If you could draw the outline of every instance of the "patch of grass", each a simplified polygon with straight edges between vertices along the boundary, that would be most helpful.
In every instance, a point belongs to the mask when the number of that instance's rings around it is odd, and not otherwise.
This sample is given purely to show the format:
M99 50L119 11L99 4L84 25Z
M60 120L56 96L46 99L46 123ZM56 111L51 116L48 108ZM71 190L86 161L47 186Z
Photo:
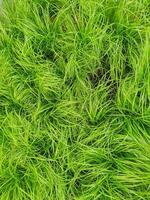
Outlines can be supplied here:
M135 1L131 0L125 1L105 0L101 1L97 0L31 0L14 0L10 1L4 1L0 16L0 153L0 200L150 200L150 194L150 74L149 69L150 45L150 4L148 0Z

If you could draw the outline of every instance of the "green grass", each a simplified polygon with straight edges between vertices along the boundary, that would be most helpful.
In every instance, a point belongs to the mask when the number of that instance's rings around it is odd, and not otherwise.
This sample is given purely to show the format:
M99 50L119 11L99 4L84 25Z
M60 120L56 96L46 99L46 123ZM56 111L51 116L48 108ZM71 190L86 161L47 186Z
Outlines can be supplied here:
M150 64L150 0L16 0L3 2L0 15L0 200L150 200Z

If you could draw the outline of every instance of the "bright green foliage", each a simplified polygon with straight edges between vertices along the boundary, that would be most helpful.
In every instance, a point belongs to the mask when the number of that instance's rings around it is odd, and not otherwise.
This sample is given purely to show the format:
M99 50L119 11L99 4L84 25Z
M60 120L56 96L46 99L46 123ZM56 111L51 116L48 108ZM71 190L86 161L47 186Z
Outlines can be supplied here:
M4 2L3 8L0 9L0 112L0 200L150 200L150 64L150 0L14 0Z

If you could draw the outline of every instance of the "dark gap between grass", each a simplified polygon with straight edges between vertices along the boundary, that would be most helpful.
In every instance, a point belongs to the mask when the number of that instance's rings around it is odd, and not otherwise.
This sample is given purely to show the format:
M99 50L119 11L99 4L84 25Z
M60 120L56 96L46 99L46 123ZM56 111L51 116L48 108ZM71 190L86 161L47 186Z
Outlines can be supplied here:
M44 50L42 54L43 56L44 61L45 60L49 60L55 62L56 60L56 56L55 52L54 52L50 50L45 50L45 52Z
M95 88L98 86L98 85L100 81L103 81L107 83L105 84L109 87L110 93L109 91L109 95L111 99L114 98L117 92L117 81L111 79L110 72L103 68L98 68L95 73L90 73L88 74L88 78L90 81L94 89Z

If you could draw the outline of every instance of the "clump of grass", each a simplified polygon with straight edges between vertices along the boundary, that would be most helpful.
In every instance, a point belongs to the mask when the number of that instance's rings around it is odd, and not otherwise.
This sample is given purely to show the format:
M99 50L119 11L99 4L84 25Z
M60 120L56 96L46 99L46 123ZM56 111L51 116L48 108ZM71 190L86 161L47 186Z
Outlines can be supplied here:
M49 200L124 200L150 200L150 138L149 134L150 124L150 78L149 67L150 45L150 19L149 12L150 4L148 0L134 1L119 1L79 0L75 1L67 0L59 0L55 1L39 0L15 0L11 2L5 1L1 10L0 29L0 200Z

